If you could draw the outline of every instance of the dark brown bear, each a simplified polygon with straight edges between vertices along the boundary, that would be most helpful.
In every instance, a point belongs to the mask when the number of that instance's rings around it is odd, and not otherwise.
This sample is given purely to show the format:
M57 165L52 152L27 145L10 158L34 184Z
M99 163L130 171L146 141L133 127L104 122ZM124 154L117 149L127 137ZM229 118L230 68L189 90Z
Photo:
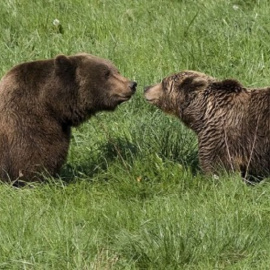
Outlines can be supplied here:
M198 72L192 71L184 71L163 79L162 82L152 86L146 87L144 95L148 102L155 105L165 112L172 114L178 117L190 128L198 135L199 151L199 159L202 170L206 173L215 173L222 167L229 171L241 171L242 176L247 180L247 175L254 176L259 178L268 175L270 171L270 88L254 89L248 89L244 87L236 80L226 80L220 81L214 78Z
M136 83L127 79L120 75L117 69L110 61L85 53L71 56L60 55L53 59L23 63L12 68L0 81L0 180L11 181L21 179L28 181L39 179L40 174L45 172L53 176L57 174L66 159L68 151L72 126L77 126L88 119L98 111L106 110L110 111L115 109L117 105L127 100L135 93Z

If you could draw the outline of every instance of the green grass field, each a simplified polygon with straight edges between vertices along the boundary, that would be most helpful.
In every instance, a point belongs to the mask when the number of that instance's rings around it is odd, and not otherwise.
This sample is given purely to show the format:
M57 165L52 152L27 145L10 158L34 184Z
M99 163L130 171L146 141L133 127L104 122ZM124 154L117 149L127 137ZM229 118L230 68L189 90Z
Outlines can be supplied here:
M238 175L224 175L217 180L202 175L198 166L196 136L176 119L147 104L143 97L143 87L159 81L166 76L184 69L194 69L219 78L236 78L247 86L270 86L270 2L266 0L164 0L119 1L105 0L36 0L0 0L0 72L1 76L14 65L24 61L54 57L59 53L70 54L81 52L88 52L113 61L123 75L138 82L138 89L135 96L112 113L100 113L78 128L74 129L68 160L58 179L52 179L46 184L36 184L34 188L15 189L6 184L0 184L0 269L31 269L35 270L54 269L106 270L111 269L193 269L270 269L270 186L267 180L253 187L245 185ZM55 19L59 19L61 27L52 24Z

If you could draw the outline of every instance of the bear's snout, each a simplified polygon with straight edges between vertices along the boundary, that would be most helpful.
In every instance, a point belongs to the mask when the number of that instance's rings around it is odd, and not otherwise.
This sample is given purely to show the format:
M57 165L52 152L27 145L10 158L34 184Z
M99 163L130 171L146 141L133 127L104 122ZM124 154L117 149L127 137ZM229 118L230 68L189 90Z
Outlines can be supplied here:
M147 101L153 104L157 104L160 99L161 99L163 95L163 91L161 83L159 83L159 84L147 86L144 89L144 96Z
M145 86L144 88L144 92L146 92L152 87L150 86Z
M136 91L137 83L138 82L132 81L129 83L129 86L133 93L134 92Z

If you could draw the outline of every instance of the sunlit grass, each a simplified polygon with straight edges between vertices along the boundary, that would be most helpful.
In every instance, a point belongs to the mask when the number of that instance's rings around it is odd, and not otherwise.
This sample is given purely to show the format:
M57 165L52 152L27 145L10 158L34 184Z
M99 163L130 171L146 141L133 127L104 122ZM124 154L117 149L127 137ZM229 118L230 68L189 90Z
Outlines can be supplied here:
M219 78L237 78L246 86L270 86L270 39L269 2L265 0L259 1L173 1L114 1L92 0L43 1L9 0L0 2L0 64L1 76L14 65L24 61L54 57L59 53L71 54L83 51L113 60L123 75L139 82L135 98L123 104L113 113L100 113L82 126L74 129L68 159L58 179L50 179L49 183L18 189L2 184L0 188L0 269L195 269L269 269L270 259L269 219L270 205L270 188L267 180L254 187L245 185L238 175L223 175L218 180L203 176L198 165L196 136L176 119L163 113L145 102L142 95L144 86L157 82L169 74L185 69L194 69Z

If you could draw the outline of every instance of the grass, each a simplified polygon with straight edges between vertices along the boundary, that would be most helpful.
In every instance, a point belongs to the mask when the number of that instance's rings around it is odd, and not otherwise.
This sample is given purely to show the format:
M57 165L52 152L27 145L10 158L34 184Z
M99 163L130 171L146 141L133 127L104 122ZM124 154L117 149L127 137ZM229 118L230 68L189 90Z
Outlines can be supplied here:
M58 179L52 179L46 184L37 185L33 188L15 189L3 183L0 187L0 269L195 269L269 269L270 259L270 239L269 235L270 211L270 186L267 180L253 187L244 184L238 175L223 175L218 179L203 177L198 165L196 136L176 119L166 115L145 102L142 95L144 86L151 84L172 73L185 69L194 69L219 78L237 78L246 86L269 86L270 62L270 26L269 17L270 3L266 0L205 1L149 0L133 1L87 0L45 1L7 0L0 2L0 64L0 76L17 63L37 59L49 58L61 53L71 54L83 51L111 59L125 76L138 81L138 90L136 96L112 113L100 113L78 128L74 130L67 163ZM60 20L61 28L53 24L54 19Z

